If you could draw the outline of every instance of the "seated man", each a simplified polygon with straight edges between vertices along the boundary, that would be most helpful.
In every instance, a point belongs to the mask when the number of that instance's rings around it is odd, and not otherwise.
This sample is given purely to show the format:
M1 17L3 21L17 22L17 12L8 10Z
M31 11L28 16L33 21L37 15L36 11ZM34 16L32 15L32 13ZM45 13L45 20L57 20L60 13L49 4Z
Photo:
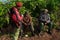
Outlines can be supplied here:
M50 17L49 13L48 15L48 10L46 9L40 14L39 18L40 28L40 32L45 24L46 25L48 26L48 33L51 34L51 32L52 24L50 20L51 20Z
M27 13L29 12L25 12L22 23L23 25L23 32L27 33L26 32L26 31L30 31L33 36L33 31L31 26L32 20L31 16Z

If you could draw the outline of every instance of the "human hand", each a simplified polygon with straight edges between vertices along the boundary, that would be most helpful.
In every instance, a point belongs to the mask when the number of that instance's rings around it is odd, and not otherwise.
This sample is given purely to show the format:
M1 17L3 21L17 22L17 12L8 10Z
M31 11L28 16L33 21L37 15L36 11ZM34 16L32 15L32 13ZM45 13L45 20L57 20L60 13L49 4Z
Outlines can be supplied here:
M44 23L47 24L47 23L48 22Z
M25 25L26 26L27 26L26 22Z
M28 23L29 26L31 23Z

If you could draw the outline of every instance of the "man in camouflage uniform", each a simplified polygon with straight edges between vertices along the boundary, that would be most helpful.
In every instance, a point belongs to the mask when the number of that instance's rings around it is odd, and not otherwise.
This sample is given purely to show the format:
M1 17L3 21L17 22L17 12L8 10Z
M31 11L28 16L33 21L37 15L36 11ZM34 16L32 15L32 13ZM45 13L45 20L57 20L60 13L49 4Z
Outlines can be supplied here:
M48 26L48 33L51 34L52 24L50 17L49 13L48 15L48 10L47 9L43 9L45 10L40 14L39 19L40 27L40 31L43 30L45 24L46 25Z

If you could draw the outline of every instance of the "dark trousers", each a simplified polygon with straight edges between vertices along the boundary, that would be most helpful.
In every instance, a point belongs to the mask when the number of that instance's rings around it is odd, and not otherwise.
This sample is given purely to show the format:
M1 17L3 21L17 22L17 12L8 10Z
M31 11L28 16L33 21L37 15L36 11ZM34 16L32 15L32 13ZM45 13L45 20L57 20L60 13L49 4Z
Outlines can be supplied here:
M35 25L34 28L34 33L37 35L39 35L40 31L40 26L39 25Z
M23 24L22 26L24 27L22 28L24 33L28 32L29 31L30 31L32 36L34 35L34 33L32 29L32 26L30 25L26 26Z
M40 23L40 31L44 30L44 28L45 22L43 21L38 23ZM48 27L48 31L49 33L52 29L52 22L50 22L46 24Z

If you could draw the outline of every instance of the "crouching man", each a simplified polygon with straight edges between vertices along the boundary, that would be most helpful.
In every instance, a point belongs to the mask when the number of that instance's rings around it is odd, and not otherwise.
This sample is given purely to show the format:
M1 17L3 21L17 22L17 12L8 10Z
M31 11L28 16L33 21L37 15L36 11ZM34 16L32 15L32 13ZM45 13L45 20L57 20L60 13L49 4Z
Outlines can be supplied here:
M27 33L26 32L26 31L30 31L33 37L33 34L34 36L31 24L32 23L32 19L28 12L25 12L22 23L23 25L23 32Z
M40 31L42 31L44 27L44 25L47 25L48 27L48 33L51 34L52 24L51 20L50 22L51 18L50 20L50 15L48 14L48 10L46 9L40 14L39 19L40 27Z

